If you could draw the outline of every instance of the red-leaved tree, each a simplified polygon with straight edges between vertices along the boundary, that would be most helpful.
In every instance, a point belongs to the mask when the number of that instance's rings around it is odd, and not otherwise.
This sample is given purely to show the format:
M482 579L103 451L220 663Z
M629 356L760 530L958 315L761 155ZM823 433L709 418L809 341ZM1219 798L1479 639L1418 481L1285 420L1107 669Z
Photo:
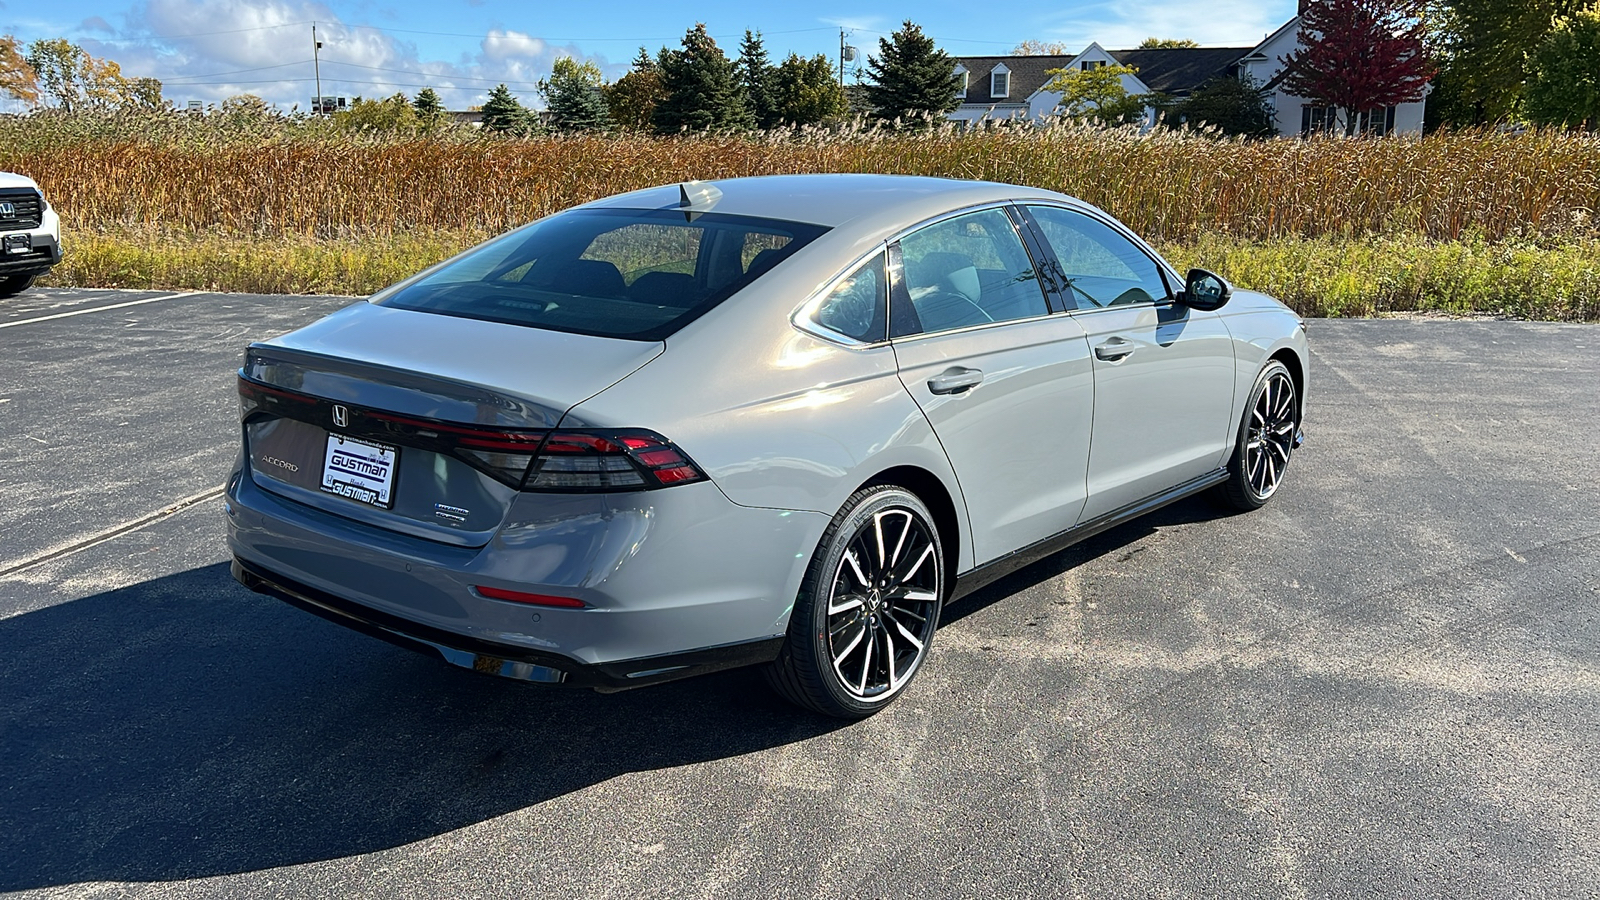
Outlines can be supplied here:
M1283 88L1293 95L1320 102L1344 111L1347 135L1354 134L1359 115L1390 106L1424 99L1426 86L1436 72L1423 44L1423 25L1414 12L1415 3L1392 0L1313 0L1303 4L1299 36L1300 47L1281 60L1286 67L1282 80Z

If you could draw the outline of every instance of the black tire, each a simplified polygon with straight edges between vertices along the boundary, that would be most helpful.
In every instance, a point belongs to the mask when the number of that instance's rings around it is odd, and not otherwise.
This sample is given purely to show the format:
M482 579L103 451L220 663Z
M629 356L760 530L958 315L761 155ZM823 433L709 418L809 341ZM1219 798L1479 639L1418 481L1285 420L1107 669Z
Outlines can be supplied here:
M1300 407L1293 378L1286 366L1278 360L1271 360L1259 374L1251 393L1238 429L1235 451L1228 465L1229 478L1220 488L1218 496L1225 504L1239 510L1250 511L1265 505L1280 487L1299 433Z
M899 696L925 663L945 596L945 557L932 514L914 494L895 485L865 487L851 496L825 532L812 559L796 601L783 651L767 672L769 682L783 697L807 709L835 717L860 719L879 711Z
M21 293L31 287L38 276L34 273L0 278L0 299L9 298Z

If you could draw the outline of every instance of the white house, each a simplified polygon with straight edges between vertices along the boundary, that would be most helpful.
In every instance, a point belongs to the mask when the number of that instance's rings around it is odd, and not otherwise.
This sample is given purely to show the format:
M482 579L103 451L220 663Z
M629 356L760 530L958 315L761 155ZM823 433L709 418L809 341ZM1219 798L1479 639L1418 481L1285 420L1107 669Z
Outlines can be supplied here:
M1344 130L1344 112L1287 94L1281 85L1285 65L1280 61L1299 45L1300 16L1295 16L1254 47L1174 48L1107 50L1095 42L1076 55L956 57L961 103L948 117L956 121L976 122L986 119L1042 120L1056 114L1061 93L1042 90L1052 77L1046 72L1057 69L1085 69L1118 63L1138 69L1135 75L1122 75L1123 88L1131 94L1159 93L1179 99L1214 77L1247 77L1266 87L1281 136L1302 136L1318 130ZM1422 132L1424 102L1417 100L1362 116L1357 129L1376 134ZM1146 125L1152 124L1156 110L1146 107Z
M1346 112L1289 94L1281 87L1285 68L1280 60L1299 48L1300 17L1296 16L1268 36L1239 61L1239 71L1269 89L1269 100L1275 113L1277 127L1281 135L1305 135L1317 131L1344 132L1346 125ZM1419 100L1363 114L1357 124L1357 131L1377 134L1420 134L1423 129L1425 101Z

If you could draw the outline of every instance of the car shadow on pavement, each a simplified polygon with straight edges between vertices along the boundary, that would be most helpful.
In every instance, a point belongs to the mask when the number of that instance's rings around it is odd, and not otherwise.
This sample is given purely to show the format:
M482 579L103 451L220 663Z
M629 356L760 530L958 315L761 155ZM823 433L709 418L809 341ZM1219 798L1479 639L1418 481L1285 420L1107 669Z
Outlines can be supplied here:
M477 675L345 630L238 586L219 563L0 620L0 874L0 892L102 881L166 881L265 869L372 852L447 833L625 774L735 756L811 738L848 724L798 711L778 700L752 671L724 673L620 694L542 687Z
M1086 562L1122 549L1156 533L1159 528L1214 520L1234 514L1203 494L1184 499L1125 524L1101 533L1032 564L947 605L940 614L939 626L943 628L1016 594L1050 580Z

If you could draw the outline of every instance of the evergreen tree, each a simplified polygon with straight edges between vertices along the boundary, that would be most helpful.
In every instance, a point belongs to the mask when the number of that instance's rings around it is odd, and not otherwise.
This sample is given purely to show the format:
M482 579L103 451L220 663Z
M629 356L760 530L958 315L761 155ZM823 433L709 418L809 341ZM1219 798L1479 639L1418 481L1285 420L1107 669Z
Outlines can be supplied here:
M1320 0L1307 5L1300 22L1299 48L1281 60L1285 66L1282 85L1292 95L1324 103L1344 111L1346 135L1355 133L1359 115L1393 105L1421 100L1435 71L1423 49L1421 23L1410 16L1398 0Z
M642 46L633 62L631 70L616 82L602 89L605 102L612 122L617 128L628 131L642 131L651 129L654 108L664 95L658 66Z
M773 93L776 107L775 116L782 123L792 125L808 125L844 117L848 111L848 103L844 91L835 79L833 65L827 56L820 54L807 59L792 53L774 70Z
M867 69L871 83L866 86L867 98L879 119L912 118L927 116L943 116L959 104L954 61L908 19L890 38L879 38L880 57L869 57Z
M490 91L488 101L482 106L482 123L485 130L501 134L524 135L531 133L537 129L537 120L515 97L503 82Z
M443 123L445 116L445 110L441 98L432 88L422 88L411 103L418 122L422 127L431 129Z
M569 57L560 57L555 61L551 78L539 82L538 89L545 98L552 127L563 132L588 132L605 130L609 125L609 113L602 97L603 76L598 66L592 62L579 63Z
M684 129L695 131L751 128L755 122L746 106L744 92L735 75L734 65L709 35L704 24L700 22L685 34L682 50L664 50L658 63L664 95L653 110L652 120L657 133L672 134Z
M775 71L770 62L759 31L753 33L746 29L737 65L738 75L746 93L746 106L757 127L765 130L776 127L780 123L773 83Z

